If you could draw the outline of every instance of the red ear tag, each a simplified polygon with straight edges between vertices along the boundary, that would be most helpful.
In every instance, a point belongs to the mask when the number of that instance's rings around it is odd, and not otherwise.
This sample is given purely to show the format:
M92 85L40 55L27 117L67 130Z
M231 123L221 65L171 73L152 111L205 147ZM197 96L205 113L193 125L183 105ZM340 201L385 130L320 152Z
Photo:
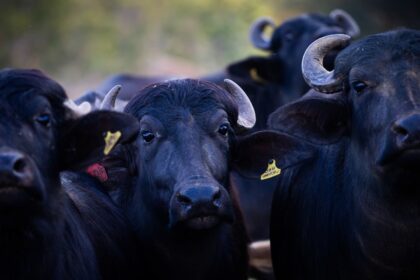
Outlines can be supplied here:
M86 170L87 173L92 176L97 178L99 181L104 182L108 180L108 176L106 170L102 165L98 163L93 163L95 164L90 165Z

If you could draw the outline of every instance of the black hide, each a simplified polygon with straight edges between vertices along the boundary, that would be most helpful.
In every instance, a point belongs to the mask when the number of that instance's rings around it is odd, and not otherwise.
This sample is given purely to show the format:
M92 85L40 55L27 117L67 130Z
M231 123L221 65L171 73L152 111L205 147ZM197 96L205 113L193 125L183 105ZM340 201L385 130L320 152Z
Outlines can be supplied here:
M370 36L347 47L336 58L335 77L344 77L342 92L330 95L311 91L305 97L274 112L270 117L269 126L300 139L314 152L313 158L284 172L274 195L271 222L272 255L275 273L278 279L418 279L420 275L420 175L418 168L420 161L420 117L420 32L412 30L399 30ZM302 149L292 149L282 154L285 158L301 153Z
M0 238L0 279L124 279L139 275L138 269L140 264L135 249L135 237L122 213L115 205L96 180L83 174L67 172L63 176L64 187L60 181L60 171L78 164L88 156L95 155L87 152L103 146L101 135L108 130L124 129L137 125L136 120L120 113L102 112L79 117L63 104L67 99L64 90L59 85L36 70L25 70L8 69L0 71L0 136ZM70 135L69 131L76 133L89 130L90 135ZM98 124L106 113L107 123ZM72 155L80 150L85 150L77 157ZM101 140L94 143L89 138ZM124 138L131 137L127 134Z
M230 152L234 143L237 115L236 105L227 91L209 82L190 80L176 80L147 87L127 105L125 111L136 117L140 123L140 134L134 144L120 146L104 163L110 173L110 191L117 202L126 212L148 252L148 268L160 279L246 279L247 268L246 235L239 209L229 181L230 159Z

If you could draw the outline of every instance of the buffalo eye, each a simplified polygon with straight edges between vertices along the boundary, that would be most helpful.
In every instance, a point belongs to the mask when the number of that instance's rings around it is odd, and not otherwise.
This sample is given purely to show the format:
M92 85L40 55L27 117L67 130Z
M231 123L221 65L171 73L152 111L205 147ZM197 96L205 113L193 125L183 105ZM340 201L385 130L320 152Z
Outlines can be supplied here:
M228 134L229 130L229 125L227 124L222 124L218 129L218 133L224 136L226 136Z
M365 82L361 81L356 81L351 84L351 85L354 90L358 93L360 93L365 89L366 89L368 85Z
M143 130L142 132L141 130L141 135L143 139L145 142L146 143L150 143L155 137L155 136L151 131L147 130Z
M49 127L51 123L51 115L47 113L42 113L44 114L41 114L35 117L35 121L36 121L42 125L46 127Z

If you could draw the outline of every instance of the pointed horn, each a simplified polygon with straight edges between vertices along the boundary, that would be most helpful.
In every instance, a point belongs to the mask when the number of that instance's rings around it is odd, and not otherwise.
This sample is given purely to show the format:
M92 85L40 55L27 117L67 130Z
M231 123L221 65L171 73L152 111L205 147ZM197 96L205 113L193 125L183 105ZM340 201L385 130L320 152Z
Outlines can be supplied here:
M76 116L79 117L89 113L92 109L92 107L90 103L85 101L86 102L83 102L79 105L76 104L73 100L69 99L68 99L64 102L64 106L68 108L72 111L73 111Z
M344 77L340 76L336 77L335 70L329 71L324 68L323 63L324 58L328 53L331 50L338 47L345 48L350 42L351 36L344 34L333 34L318 39L308 46L303 56L302 63L302 73L305 80L309 86L320 92L329 93L333 93L341 90Z
M226 88L236 102L238 109L238 118L237 123L241 126L248 129L252 128L256 122L256 117L254 109L251 102L246 94L241 87L236 84L236 83L229 79L225 79L224 82Z
M330 17L341 25L349 36L354 37L358 36L360 34L360 30L359 26L352 16L343 10L339 9L334 9L336 10L331 11L329 15Z
M251 26L249 34L251 43L257 48L264 50L269 50L270 48L271 43L271 39L264 37L263 33L265 29L268 26L272 26L270 27L275 28L276 26L274 22L271 18L266 17L262 17L258 19L251 25Z
M115 103L118 95L120 91L122 86L120 85L115 85L105 96L100 106L100 110L114 110L115 108Z

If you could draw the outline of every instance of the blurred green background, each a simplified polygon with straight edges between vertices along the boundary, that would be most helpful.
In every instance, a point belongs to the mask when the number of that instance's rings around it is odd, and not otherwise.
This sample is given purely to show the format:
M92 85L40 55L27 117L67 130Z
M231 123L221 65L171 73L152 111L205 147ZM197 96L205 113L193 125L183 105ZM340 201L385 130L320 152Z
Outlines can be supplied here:
M251 23L260 16L270 16L279 24L286 19L307 11L327 13L336 8L342 8L349 12L358 21L364 35L402 26L420 29L419 0L327 0L323 1L303 0L267 0L263 1L249 0L198 0L194 1L180 0L41 0L16 0L7 2L3 0L0 4L0 67L40 68L63 85L73 97L93 88L102 80L111 74L120 72L150 75L195 76L212 72L222 68L230 62L260 52L252 48L248 40L248 30Z

